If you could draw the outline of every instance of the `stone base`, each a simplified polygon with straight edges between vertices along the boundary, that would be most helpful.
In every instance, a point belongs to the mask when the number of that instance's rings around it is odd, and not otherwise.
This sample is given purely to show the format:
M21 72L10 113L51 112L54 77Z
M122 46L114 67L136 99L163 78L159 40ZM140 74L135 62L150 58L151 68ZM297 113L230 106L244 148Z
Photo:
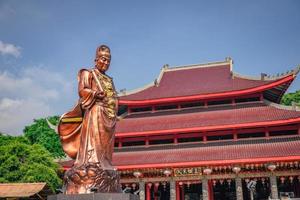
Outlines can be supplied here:
M91 193L89 194L73 194L65 195L67 194L49 195L47 198L47 200L139 200L139 196L137 195L122 193Z

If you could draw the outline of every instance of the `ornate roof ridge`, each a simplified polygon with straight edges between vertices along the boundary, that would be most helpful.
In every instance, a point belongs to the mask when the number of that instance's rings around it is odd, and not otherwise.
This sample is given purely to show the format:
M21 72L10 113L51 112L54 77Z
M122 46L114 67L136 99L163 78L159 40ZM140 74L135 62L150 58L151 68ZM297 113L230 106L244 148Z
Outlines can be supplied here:
M193 64L185 65L175 66L170 68L166 67L166 72L173 71L182 70L186 70L198 68L202 68L213 67L223 66L227 64L231 64L232 63L232 59L230 58L226 58L226 60L224 61L209 62L207 63Z
M296 106L288 106L275 103L272 102L265 99L264 98L264 103L269 106L271 106L279 109L286 110L295 111L299 111L300 113L300 107L295 105Z
M295 76L299 73L300 69L300 65L296 66L293 70L288 71L285 73L278 74L273 76L262 73L261 76L252 76L242 75L233 71L233 60L229 57L228 57L223 61L212 62L200 64L183 65L181 66L169 67L168 65L164 65L161 69L158 77L153 81L139 88L128 91L124 90L119 92L118 96L120 97L125 96L131 95L142 91L154 86L158 87L163 76L165 72L169 72L183 70L187 70L199 68L219 67L220 66L229 65L231 74L232 74L232 77L237 77L243 79L260 81L274 81L282 79L287 77L291 75Z
M287 76L292 75L296 76L299 73L300 69L300 64L293 69L284 73L279 74L279 73L276 75L270 75L263 73L262 72L260 76L254 76L244 75L234 72L233 71L233 76L236 77L244 79L253 80L257 80L272 81L287 77Z
M133 94L141 91L153 86L158 86L162 78L164 73L166 72L182 70L186 70L198 68L202 68L213 67L224 66L225 64L229 64L230 66L230 71L232 71L232 67L233 63L232 59L229 57L224 61L220 61L212 62L197 64L183 65L171 67L169 69L169 66L167 64L162 67L158 76L155 80L141 87L128 91L124 90L119 92L118 96L125 96Z

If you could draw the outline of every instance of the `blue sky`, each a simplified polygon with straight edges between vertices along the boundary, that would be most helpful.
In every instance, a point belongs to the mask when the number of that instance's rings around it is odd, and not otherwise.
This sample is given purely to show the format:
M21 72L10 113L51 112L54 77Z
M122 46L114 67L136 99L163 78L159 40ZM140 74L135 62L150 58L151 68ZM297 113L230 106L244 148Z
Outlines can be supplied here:
M234 71L246 75L258 75L262 72L269 74L275 74L285 72L292 69L300 63L300 0L267 0L245 1L238 0L216 1L212 0L208 1L154 1L131 0L125 1L60 1L56 0L50 1L11 1L0 0L0 131L12 134L21 134L25 125L32 123L32 119L63 113L71 108L77 100L77 85L76 75L80 68L93 66L93 61L96 47L100 44L106 44L111 47L112 55L111 67L108 73L113 77L118 90L125 88L128 90L140 87L154 80L165 63L172 66L211 62L224 60L228 55L234 59ZM289 91L294 91L300 88L300 82L298 77L291 87Z

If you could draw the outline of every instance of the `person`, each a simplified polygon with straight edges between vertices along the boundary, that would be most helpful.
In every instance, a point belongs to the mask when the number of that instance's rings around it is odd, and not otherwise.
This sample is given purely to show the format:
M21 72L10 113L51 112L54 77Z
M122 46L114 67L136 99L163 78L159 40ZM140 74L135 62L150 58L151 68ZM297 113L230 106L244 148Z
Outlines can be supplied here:
M78 74L78 93L80 98L75 110L80 110L81 116L82 121L80 121L78 128L67 134L64 131L63 124L72 123L71 115L74 111L64 114L61 120L61 140L66 153L75 159L73 167L65 173L64 181L65 191L66 194L72 194L98 192L116 192L120 191L119 178L117 173L112 164L112 157L114 141L114 134L117 117L118 104L116 91L113 83L113 79L105 74L110 65L111 57L109 46L101 45L96 49L95 68L91 69L81 69Z

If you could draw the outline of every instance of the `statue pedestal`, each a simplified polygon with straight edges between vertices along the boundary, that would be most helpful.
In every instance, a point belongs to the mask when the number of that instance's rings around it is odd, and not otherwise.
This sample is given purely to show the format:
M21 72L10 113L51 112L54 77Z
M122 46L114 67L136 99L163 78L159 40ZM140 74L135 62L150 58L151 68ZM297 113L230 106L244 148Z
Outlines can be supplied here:
M124 193L92 193L88 194L72 194L67 195L65 194L49 195L47 198L47 200L139 200L139 196L137 195L130 194Z

